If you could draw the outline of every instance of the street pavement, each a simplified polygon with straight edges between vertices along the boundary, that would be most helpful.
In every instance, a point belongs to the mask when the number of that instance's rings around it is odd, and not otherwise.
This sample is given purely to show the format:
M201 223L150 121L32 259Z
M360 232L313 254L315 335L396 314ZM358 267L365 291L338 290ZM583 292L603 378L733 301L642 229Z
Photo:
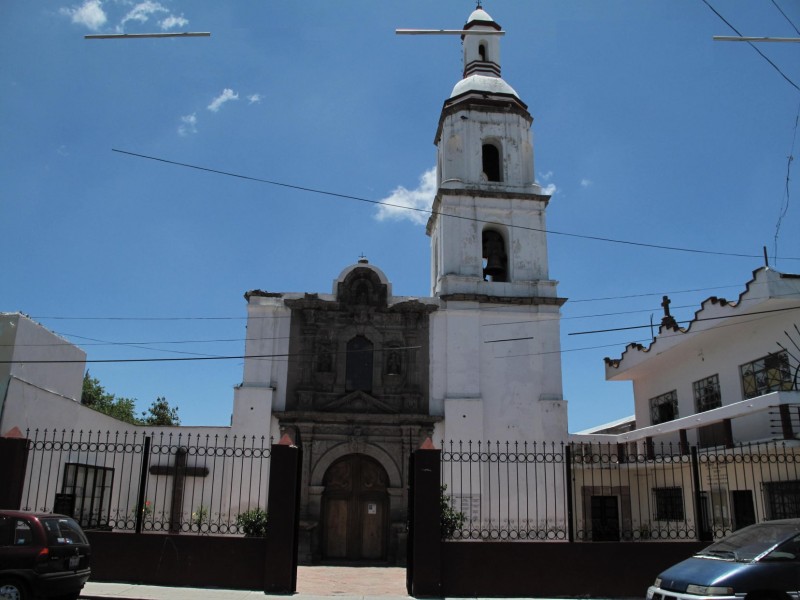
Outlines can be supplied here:
M389 567L299 566L297 592L291 596L292 600L320 600L333 597L339 600L415 600L406 594L405 582L406 572L405 568ZM250 600L269 598L288 598L283 595L266 595L261 591L232 590L209 588L185 588L117 583L90 582L84 586L81 598L88 600Z
M297 592L291 598L299 600L314 600L319 598L336 597L342 600L365 600L374 598L382 600L409 600L405 587L406 569L395 567L299 566ZM124 600L251 600L266 598L263 591L232 590L207 588L184 588L116 583L94 582L90 581L84 587L81 598L95 600L119 599ZM287 596L274 596L283 598Z

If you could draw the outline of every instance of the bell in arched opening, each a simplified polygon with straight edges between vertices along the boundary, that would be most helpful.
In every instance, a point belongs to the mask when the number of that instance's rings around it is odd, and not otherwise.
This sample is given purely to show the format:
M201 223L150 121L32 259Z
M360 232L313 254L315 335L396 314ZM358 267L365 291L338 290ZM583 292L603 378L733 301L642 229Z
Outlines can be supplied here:
M484 266L483 270L484 280L496 282L503 282L507 281L507 254L505 248L505 242L502 235L499 232L491 230L484 230L482 237L482 251L484 262Z

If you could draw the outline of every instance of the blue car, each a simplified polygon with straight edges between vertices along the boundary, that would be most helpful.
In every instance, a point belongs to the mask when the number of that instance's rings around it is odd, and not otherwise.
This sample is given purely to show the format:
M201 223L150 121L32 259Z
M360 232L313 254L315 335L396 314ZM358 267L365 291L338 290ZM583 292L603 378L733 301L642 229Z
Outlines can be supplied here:
M647 592L647 600L800 600L800 519L785 519L765 522L747 527L733 533L696 554L692 557L673 566L661 573Z

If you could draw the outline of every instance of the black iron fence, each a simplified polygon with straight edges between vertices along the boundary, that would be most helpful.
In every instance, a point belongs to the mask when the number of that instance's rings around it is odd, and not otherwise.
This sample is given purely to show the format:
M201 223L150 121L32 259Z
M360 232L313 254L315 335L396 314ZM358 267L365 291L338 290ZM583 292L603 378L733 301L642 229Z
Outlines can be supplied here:
M745 444L731 448L703 448L681 444L643 444L639 446L589 443L556 444L550 443L453 442L443 445L441 465L443 504L443 532L449 539L464 540L619 541L676 540L713 540L744 526L765 520L800 516L800 448L795 441Z
M121 531L211 534L233 534L245 532L243 528L264 525L258 521L265 521L271 449L271 439L264 437L190 433L126 431L122 432L35 430L27 432L27 465L21 505L24 510L51 511L74 516L85 528Z
M452 442L442 446L441 477L443 493L452 510L449 514L451 521L446 524L445 533L454 539L526 540L563 540L567 538L567 507L565 469L566 445L551 443Z

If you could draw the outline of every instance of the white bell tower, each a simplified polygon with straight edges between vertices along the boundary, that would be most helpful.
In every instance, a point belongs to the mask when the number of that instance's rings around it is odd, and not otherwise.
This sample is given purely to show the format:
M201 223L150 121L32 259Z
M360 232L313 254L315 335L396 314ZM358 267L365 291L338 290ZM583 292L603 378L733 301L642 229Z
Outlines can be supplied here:
M550 199L535 182L530 112L514 90L501 77L500 48L501 28L479 5L463 28L463 75L444 104L436 133L438 189L426 231L431 238L432 294L440 299L443 308L432 315L431 406L440 405L445 418L442 434L446 440L472 439L560 441L567 436L566 407L562 394L559 329L560 307L565 300L557 296L556 282L549 279L544 213Z

